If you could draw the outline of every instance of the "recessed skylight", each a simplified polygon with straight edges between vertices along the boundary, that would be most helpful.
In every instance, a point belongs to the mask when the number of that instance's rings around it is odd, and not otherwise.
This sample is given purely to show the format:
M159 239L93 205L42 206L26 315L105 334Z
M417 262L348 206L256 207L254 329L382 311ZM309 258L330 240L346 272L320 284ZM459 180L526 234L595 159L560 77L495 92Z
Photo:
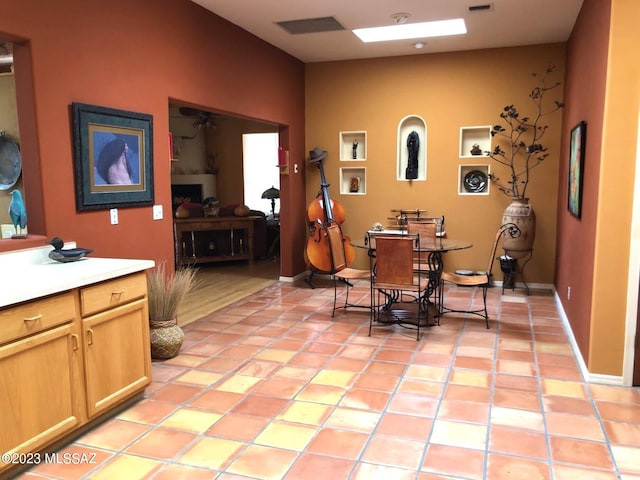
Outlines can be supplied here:
M467 33L465 21L461 18L445 20L417 23L358 29L353 30L353 33L359 37L364 43L409 39L422 38L463 34Z

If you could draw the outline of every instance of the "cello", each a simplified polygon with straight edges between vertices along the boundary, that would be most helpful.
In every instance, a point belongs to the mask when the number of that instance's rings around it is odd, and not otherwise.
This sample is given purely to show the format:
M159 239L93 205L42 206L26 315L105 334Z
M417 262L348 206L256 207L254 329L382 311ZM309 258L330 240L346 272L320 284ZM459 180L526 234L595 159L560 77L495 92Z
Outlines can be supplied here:
M308 282L311 286L311 279L316 272L332 274L334 273L328 236L327 228L335 224L341 225L346 218L344 207L337 201L330 198L322 161L328 153L316 147L310 154L310 162L316 164L320 170L321 182L321 188L317 196L309 205L307 209L309 233L305 250L305 258L311 268L311 277ZM345 248L345 257L348 265L352 263L355 257L355 252L350 243L349 237L343 235L343 244Z

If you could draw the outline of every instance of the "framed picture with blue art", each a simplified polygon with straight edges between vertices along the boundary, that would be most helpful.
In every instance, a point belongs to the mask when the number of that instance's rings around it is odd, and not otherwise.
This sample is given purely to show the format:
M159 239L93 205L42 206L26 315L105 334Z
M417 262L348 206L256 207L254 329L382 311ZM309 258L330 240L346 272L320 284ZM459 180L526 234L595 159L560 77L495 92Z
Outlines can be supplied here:
M153 168L152 115L79 103L72 103L74 151L74 164L76 199L76 209L80 211L154 205Z
M581 218L581 213L583 186L584 166L586 139L586 124L583 120L571 130L570 137L568 187L568 208L570 213L577 218Z

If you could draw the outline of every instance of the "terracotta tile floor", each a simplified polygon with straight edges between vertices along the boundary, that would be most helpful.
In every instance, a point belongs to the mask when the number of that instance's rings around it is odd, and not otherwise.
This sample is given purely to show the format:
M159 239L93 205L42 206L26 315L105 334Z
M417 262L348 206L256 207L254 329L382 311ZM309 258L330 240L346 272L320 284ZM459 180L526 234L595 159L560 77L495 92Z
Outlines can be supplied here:
M415 341L414 332L397 327L379 327L368 337L368 313L364 310L339 311L333 319L330 315L333 289L327 280L315 279L315 290L303 283L279 283L186 327L186 339L179 357L153 364L153 381L143 400L64 447L65 452L96 453L95 465L41 465L24 474L22 478L91 479L347 479L560 479L640 479L640 389L587 384L582 379L550 293L534 291L527 297L517 292L501 296L499 287L490 290L491 329L485 330L483 319L446 315L439 326L425 329L420 341ZM449 302L470 303L472 289L446 292ZM359 282L351 295L362 303L368 302L369 284Z

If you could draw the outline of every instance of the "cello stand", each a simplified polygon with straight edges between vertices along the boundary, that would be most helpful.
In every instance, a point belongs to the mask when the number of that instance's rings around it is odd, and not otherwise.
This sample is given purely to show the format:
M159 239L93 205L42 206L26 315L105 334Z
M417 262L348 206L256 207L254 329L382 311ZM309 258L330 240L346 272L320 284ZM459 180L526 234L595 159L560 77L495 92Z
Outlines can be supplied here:
M315 287L312 283L313 277L317 272L315 270L311 270L309 275L305 278L305 282L309 285L310 288L315 289ZM339 281L349 286L349 287L353 287L353 284L347 280L340 277Z
M315 289L315 287L312 283L312 280L315 273L316 273L315 270L311 270L310 274L305 278L305 282L309 285L310 288Z

